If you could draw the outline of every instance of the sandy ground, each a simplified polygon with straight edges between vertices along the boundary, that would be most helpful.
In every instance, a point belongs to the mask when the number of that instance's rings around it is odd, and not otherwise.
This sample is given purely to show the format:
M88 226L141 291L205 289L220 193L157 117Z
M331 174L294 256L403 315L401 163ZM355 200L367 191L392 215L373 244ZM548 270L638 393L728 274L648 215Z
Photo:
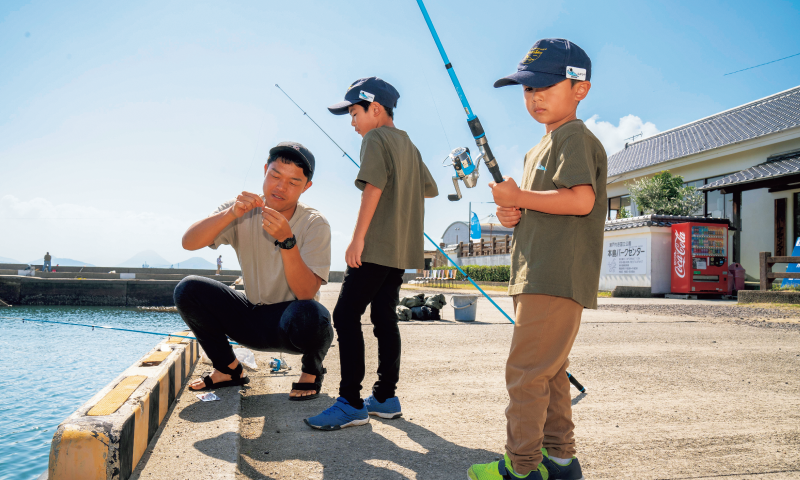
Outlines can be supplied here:
M588 388L585 395L573 390L574 417L580 458L587 479L705 479L718 478L799 479L800 469L800 328L765 328L757 323L743 324L720 318L705 318L667 313L659 315L630 309L626 312L607 309L586 312L571 358L570 371ZM513 327L485 299L479 302L479 322L464 324L452 321L453 309L446 308L444 322L402 322L403 356L399 392L405 417L395 420L372 420L368 425L335 432L321 432L308 428L302 420L332 405L338 383L338 348L335 343L325 363L329 371L320 399L307 402L287 402L287 392L299 373L295 369L287 376L258 372L243 397L238 479L464 479L469 464L494 460L503 452L507 396L504 386L504 364ZM624 305L662 304L704 306L734 306L732 302L602 299L601 304L622 310ZM376 343L364 316L368 373L376 367ZM339 285L328 285L323 292L323 303L332 310ZM510 312L511 299L501 296L494 299ZM365 396L376 377L367 373ZM299 370L299 357L285 357ZM258 353L262 366L271 355Z

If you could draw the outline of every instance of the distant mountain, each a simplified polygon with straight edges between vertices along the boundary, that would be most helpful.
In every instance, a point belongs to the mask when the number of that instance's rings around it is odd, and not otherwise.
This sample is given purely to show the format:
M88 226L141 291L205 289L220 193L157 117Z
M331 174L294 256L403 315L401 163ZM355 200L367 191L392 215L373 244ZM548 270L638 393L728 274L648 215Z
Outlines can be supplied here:
M188 259L175 264L174 263L174 268L187 269L192 269L215 270L217 265L209 261L200 257L192 257Z
M0 257L0 263L9 264L21 264L22 262L17 261L17 260L6 257Z
M91 264L77 260L66 258L51 256L51 265L54 266L58 265L63 266L86 266L91 267L96 266ZM44 261L44 257L28 262L28 264L35 265L43 265Z
M173 264L159 255L159 254L152 250L147 250L138 253L126 261L115 266L119 267L142 268L146 263L149 268L168 268Z

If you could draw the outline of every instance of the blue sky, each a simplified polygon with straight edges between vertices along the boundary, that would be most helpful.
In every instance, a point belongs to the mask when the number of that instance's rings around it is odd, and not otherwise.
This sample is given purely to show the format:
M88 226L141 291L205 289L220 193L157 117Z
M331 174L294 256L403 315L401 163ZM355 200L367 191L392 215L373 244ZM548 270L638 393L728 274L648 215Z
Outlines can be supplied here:
M465 117L415 1L376 2L355 0L346 3L325 1L261 2L2 2L0 12L0 256L29 260L45 252L101 265L116 265L142 250L152 249L174 263L196 254L181 250L180 237L188 226L243 190L260 191L263 164L270 147L282 140L302 141L318 157L314 185L301 199L326 214L333 229L333 269L344 269L344 252L355 222L359 192L353 185L356 169L273 85L278 83L355 158L361 142L345 117L330 116L325 107L342 99L347 86L358 77L377 75L391 82L401 93L395 121L415 142L440 186L441 197L426 202L426 231L437 240L452 221L467 220L468 202L489 202L488 172L460 203L447 202L451 172L439 165L451 148L472 145ZM504 174L520 178L522 155L539 141L545 130L525 113L519 87L491 88L495 79L510 73L538 37L567 37L585 49L593 61L593 88L578 110L613 154L624 138L640 131L653 134L798 85L800 57L726 77L726 73L800 52L800 12L797 2L688 2L494 2L429 0L427 7L475 113L480 117ZM493 212L492 205L474 204L481 218ZM227 267L235 265L232 250L222 250ZM217 253L205 248L197 254L212 261Z

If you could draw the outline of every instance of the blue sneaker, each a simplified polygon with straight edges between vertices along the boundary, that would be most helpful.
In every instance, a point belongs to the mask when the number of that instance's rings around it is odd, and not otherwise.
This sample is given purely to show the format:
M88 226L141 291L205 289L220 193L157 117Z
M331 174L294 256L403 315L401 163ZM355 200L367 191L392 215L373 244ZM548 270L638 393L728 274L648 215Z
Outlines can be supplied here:
M552 480L584 480L582 473L581 467L577 458L573 456L567 465L560 465L549 458L546 448L542 448L543 458L542 463L549 473L549 478Z
M304 420L306 424L313 428L329 431L336 430L353 426L363 425L369 422L369 417L366 405L362 409L357 409L351 406L344 398L339 397L333 405L318 415Z
M372 394L366 399L364 400L364 404L368 411L369 415L374 415L386 419L395 419L402 416L401 405L397 396L386 399L386 401L382 403L377 400Z

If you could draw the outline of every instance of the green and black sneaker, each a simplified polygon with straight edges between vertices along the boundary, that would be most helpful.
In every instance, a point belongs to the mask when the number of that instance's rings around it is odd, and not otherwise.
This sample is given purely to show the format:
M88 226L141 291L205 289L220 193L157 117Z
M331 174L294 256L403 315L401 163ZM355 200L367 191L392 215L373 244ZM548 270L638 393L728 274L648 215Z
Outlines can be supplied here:
M521 476L515 473L511 467L511 463L506 453L504 458L498 461L485 464L476 464L471 466L468 470L468 478L471 480L514 480L518 479L533 480L549 480L548 471L541 462L537 469L530 472L526 476Z
M544 465L549 474L549 478L552 480L584 480L582 473L581 467L577 458L574 455L565 466L552 460L551 460L545 448L542 448L543 458L542 464Z

